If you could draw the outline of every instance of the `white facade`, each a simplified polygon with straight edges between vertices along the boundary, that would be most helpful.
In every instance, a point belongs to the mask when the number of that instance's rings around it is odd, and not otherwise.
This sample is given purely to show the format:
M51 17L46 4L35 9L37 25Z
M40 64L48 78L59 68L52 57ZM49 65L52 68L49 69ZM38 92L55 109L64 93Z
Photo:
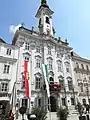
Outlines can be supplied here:
M22 88L23 79L22 78L24 70L24 64L25 56L27 56L29 57L30 67L30 72L31 90L31 94L32 92L31 99L31 107L34 106L38 106L36 107L48 105L48 101L46 93L43 89L44 80L42 70L42 64L46 64L48 67L49 76L49 80L50 82L52 81L56 83L61 84L61 82L63 82L62 87L63 87L61 91L57 93L53 92L51 92L51 96L55 98L56 102L56 106L65 105L65 101L66 103L67 101L67 105L70 106L74 104L74 97L72 89L73 85L72 71L71 68L71 61L70 52L72 48L70 47L65 43L61 41L59 42L53 38L49 36L43 36L33 31L33 33L31 33L31 30L29 30L23 27L21 27L16 33L16 34L18 37L16 38L15 36L15 45L20 47L19 51L18 68L16 86L17 95L16 99L17 103L18 101L21 103L19 103L22 107L22 99L25 99L25 88ZM66 97L65 95L64 86L66 91ZM40 81L37 81L37 79L40 79ZM65 100L66 98L66 101Z
M54 91L50 90L51 113L52 112L56 112L56 108L59 106L67 106L69 110L70 109L74 108L78 101L82 102L82 99L86 99L86 102L88 102L88 97L85 90L86 90L87 83L89 88L90 80L90 61L82 58L78 56L72 56L71 58L71 52L72 48L68 45L67 41L62 41L59 37L58 39L54 37L55 32L53 28L52 22L52 18L53 12L49 7L47 4L41 4L41 5L38 10L36 16L38 19L38 28L39 26L38 32L33 30L35 29L30 30L22 26L17 30L14 36L12 43L12 45L7 44L3 42L0 42L0 101L4 100L9 101L11 105L12 104L14 109L14 113L18 113L16 115L18 120L22 119L21 118L21 114L20 116L18 109L23 106L25 106L30 109L31 112L32 107L45 107L47 111L48 109L48 99L46 91L46 89L44 89L45 83L45 82L42 70L42 64L46 64L48 68L48 79L50 84L56 84L61 85L61 89L58 91ZM25 93L24 72L24 63L25 59L27 59L29 63L29 68L31 88L31 98L27 100ZM81 69L81 64L83 64L86 68ZM79 64L80 68L75 67ZM83 89L83 92L80 90ZM83 87L81 86L79 85L83 85ZM3 85L3 90L2 88Z
M31 110L32 107L45 107L48 111L48 99L47 94L45 89L44 91L44 85L45 83L42 70L42 64L46 64L48 68L49 76L48 74L48 79L50 83L59 84L57 85L61 84L61 90L57 92L58 91L52 91L51 89L50 93L51 97L50 96L51 107L51 111L54 112L55 112L57 107L60 106L66 106L69 108L75 105L76 97L75 99L73 88L74 84L75 84L72 72L72 66L71 62L70 51L73 49L68 45L67 41L63 42L60 38L58 39L54 37L54 33L52 25L52 16L51 16L53 13L47 5L44 5L42 4L39 9L36 15L40 22L39 25L39 31L37 32L33 30L35 29L30 30L22 26L16 32L13 39L13 45L19 47L19 54L17 70L17 76L16 83L14 87L14 103L15 101L17 106L18 105L17 109L24 105ZM31 92L31 96L30 101L27 99L25 94L24 79L23 72L24 74L24 61L26 58L27 56L28 60L30 69L29 74L30 72ZM19 120L21 116L18 116L18 118ZM46 20L47 18L48 16L48 20Z
M1 106L6 107L7 104L6 103L10 102L10 104L11 104L13 88L16 81L17 66L18 54L18 48L12 45L7 44L2 41L0 43L0 108L1 108L3 107ZM0 114L2 114L2 110L1 112ZM5 106L2 105L4 104Z
M90 60L83 58L73 52L72 55L72 59L73 71L75 82L76 87L77 85L77 89L78 95L77 93L78 97L78 101L83 104L90 104L89 102L90 100L89 95L90 97L90 92L89 94L90 88Z

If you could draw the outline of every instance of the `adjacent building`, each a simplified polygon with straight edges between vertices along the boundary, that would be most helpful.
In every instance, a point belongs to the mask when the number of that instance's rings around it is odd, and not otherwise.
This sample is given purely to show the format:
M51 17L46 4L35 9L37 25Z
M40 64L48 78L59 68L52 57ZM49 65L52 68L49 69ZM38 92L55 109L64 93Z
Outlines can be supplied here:
M75 86L77 86L77 90L78 94L77 93L78 99L78 101L83 104L83 105L88 104L90 105L90 60L80 57L79 55L73 52L71 52L72 59L73 69L74 76Z
M16 81L17 68L18 52L18 47L5 43L4 40L3 41L0 37L0 116L3 115L5 116L6 112L5 109L9 110L9 108L8 108L10 104L8 103L11 103L12 97L13 88Z

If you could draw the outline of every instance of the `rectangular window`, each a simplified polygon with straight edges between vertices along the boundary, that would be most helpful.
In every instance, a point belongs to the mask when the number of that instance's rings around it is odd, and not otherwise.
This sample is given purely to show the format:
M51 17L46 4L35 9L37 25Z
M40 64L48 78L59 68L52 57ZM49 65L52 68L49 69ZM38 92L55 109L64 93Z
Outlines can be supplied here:
M60 53L57 53L57 57L61 56L60 55Z
M8 74L10 69L10 65L4 65L4 69L3 73L7 73Z
M11 50L12 49L8 48L6 53L7 55L11 55Z
M36 77L36 83L35 88L37 89L41 89L41 81L40 77Z
M66 72L69 72L69 68L66 68Z
M66 67L66 72L70 72L70 63L67 62L65 63Z
M62 98L62 105L65 106L65 98Z
M74 98L71 98L71 105L74 105Z
M22 77L22 89L25 89L25 85L24 74Z
M52 49L48 48L48 54L51 55L51 50Z
M8 90L8 83L1 83L1 89L3 92L7 92Z
M64 80L59 80L59 82L61 86L61 90L64 90Z
M39 45L36 49L36 52L40 53L40 48Z
M73 82L68 80L68 86L69 90L72 90L73 88L72 83Z
M79 86L81 87L81 92L83 92L83 85Z
M48 61L48 69L51 70L53 69L52 62L52 60L50 58Z
M29 43L25 43L25 49L28 50L30 49L30 44Z
M27 109L28 103L28 99L22 99L22 107L26 107Z
M37 68L41 68L41 63L40 59L36 59L36 66Z
M58 72L62 71L62 62L60 61L59 60L57 64L58 68Z
M38 101L38 107L41 107L41 98L39 98Z

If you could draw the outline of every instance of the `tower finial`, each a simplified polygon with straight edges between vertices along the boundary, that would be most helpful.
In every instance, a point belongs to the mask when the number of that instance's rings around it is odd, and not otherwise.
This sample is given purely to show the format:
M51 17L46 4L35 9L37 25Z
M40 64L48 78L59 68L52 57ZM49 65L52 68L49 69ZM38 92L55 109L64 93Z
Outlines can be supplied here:
M47 1L45 0L41 0L41 4L47 4Z

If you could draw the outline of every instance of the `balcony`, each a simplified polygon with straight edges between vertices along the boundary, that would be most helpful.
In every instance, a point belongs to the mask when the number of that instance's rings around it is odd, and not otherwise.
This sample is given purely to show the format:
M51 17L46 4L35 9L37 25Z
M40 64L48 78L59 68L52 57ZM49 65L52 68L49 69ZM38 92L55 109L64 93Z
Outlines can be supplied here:
M51 84L49 85L50 91L54 92L52 91L56 92L54 91L59 92L60 92L61 88L61 85L57 83L53 83L55 84Z

